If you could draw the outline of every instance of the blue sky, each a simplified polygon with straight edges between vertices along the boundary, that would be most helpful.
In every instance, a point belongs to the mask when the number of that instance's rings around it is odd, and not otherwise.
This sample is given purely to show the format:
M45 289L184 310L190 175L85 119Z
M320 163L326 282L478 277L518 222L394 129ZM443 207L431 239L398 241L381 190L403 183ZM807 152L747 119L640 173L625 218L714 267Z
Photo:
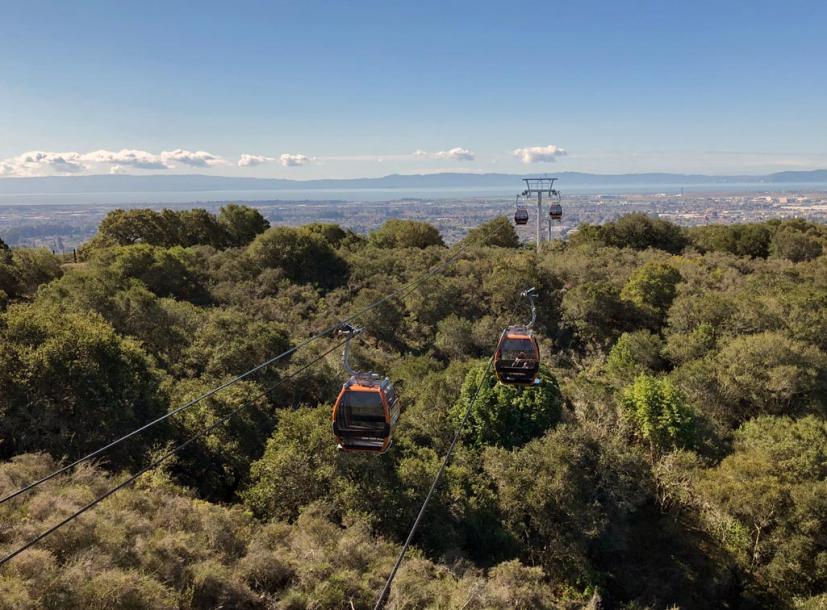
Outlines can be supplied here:
M27 2L0 3L0 174L177 172L301 178L371 176L439 171L689 171L743 173L827 167L827 2L485 2L393 2L173 2Z

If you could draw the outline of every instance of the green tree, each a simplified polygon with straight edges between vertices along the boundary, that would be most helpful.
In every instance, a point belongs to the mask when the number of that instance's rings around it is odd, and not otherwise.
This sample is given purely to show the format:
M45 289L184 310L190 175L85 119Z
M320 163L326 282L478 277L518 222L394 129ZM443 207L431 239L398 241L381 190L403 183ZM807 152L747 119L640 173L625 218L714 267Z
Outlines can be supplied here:
M540 385L524 387L498 383L485 364L480 364L469 370L463 383L459 399L451 410L450 416L456 426L463 417L467 409L471 409L466 426L465 438L476 446L492 445L510 448L521 445L541 435L560 420L562 409L562 397L556 381L547 370L542 369L539 377Z
M787 259L793 262L798 262L811 260L820 256L823 250L821 240L791 227L783 227L775 233L770 244L770 252L774 257Z
M83 247L82 254L97 249L115 246L126 246L138 243L162 247L208 245L218 248L226 247L231 241L227 226L205 209L196 209L178 211L166 209L159 212L149 209L114 210L108 213L101 222L94 238Z
M501 448L487 448L484 454L484 469L495 485L497 501L505 526L522 545L523 554L532 565L541 565L550 581L580 588L594 584L595 571L590 558L596 554L602 537L605 541L611 524L619 525L649 498L647 466L640 452L628 447L606 444L602 447L594 438L576 426L561 425L540 438L510 452Z
M134 341L120 338L101 317L84 313L70 313L46 306L13 306L0 317L0 384L3 388L0 399L0 449L5 457L25 451L45 451L58 458L74 459L155 418L165 411L165 398L160 388L162 378L147 356ZM108 454L109 462L116 466L137 463L143 449L164 436L166 427L158 426L126 446L117 448Z
M415 509L399 489L395 471L396 464L391 454L379 459L371 455L338 453L330 422L331 405L324 405L313 409L279 410L276 430L268 441L263 457L252 464L249 486L241 495L247 507L259 516L284 520L295 518L303 508L314 502L325 502L335 514L343 516L370 515L385 532L401 534L405 526L399 522L403 510L412 517Z
M435 227L427 223L409 220L391 219L370 234L369 239L370 243L380 248L425 248L431 246L445 246L442 238Z
M515 248L519 247L519 237L512 223L507 217L502 216L492 220L481 224L469 230L463 241L472 243L479 246L499 247L508 248Z
M236 246L245 246L251 242L260 234L266 231L270 226L269 222L254 208L237 204L228 204L220 209L217 220L225 228L231 245Z
M643 330L630 333L623 333L610 351L606 364L606 369L610 376L619 382L626 382L633 379L642 373L649 373L659 371L663 366L661 352L663 348L663 341L656 335L647 330Z
M687 244L687 240L680 227L662 219L641 213L632 213L621 216L616 220L600 226L596 226L585 223L579 227L572 239L572 244L594 243L621 248L631 248L637 250L644 250L648 248L655 248L674 253L680 253Z
M736 432L733 452L716 467L706 471L697 485L697 500L705 525L734 555L742 567L757 578L759 584L787 601L796 596L812 596L823 592L827 586L827 545L823 537L827 528L827 472L824 465L827 452L827 423L823 418L809 416L802 419L759 417L746 423Z
M252 320L242 312L233 310L217 310L209 315L203 325L195 332L191 342L182 355L183 367L189 376L206 376L212 378L221 378L230 375L238 375L289 349L291 345L286 330L278 323ZM261 371L256 378L268 385L278 377L277 369L285 362L281 362Z
M472 334L473 323L469 320L452 314L438 322L435 342L435 346L449 358L456 359L472 356L476 351L476 345Z
M692 442L694 429L694 415L684 396L668 378L660 378L641 373L632 384L623 390L621 401L624 411L634 425L636 432L648 446L651 454L656 455L673 448L685 447Z
M192 251L180 247L164 248L141 244L132 246L113 248L99 252L92 261L94 265L110 272L121 281L131 278L138 279L159 297L170 297L202 303L209 299L205 284L205 278L195 263Z
M562 308L563 320L574 329L584 343L602 345L607 344L630 326L630 318L617 290L602 282L586 282L566 291L562 300Z
M772 231L766 224L742 224L724 225L715 224L689 228L687 234L692 244L702 252L716 251L721 252L728 252L737 256L745 256L753 258L764 258L768 256Z
M646 314L659 321L664 318L676 294L676 286L681 280L680 272L671 265L664 263L652 262L644 265L636 270L629 279L620 294L621 298L631 302Z
M161 214L150 209L136 209L126 210L118 209L108 213L101 222L96 235L87 246L93 248L116 246L124 246L139 243L162 246L172 245L174 238L163 221Z
M173 242L166 245L188 247L198 245L207 245L217 248L223 248L230 244L230 240L226 226L214 215L203 209L196 208L172 213L178 216L170 225L177 226L178 230Z
M827 356L819 349L806 343L791 339L779 332L766 332L736 337L724 346L716 358L717 380L720 387L735 409L734 416L738 422L759 414L792 414L823 409L827 377Z
M666 344L661 352L673 363L680 364L696 359L702 358L713 352L716 344L717 334L713 325L708 322L702 322L690 332L684 333L675 333L668 335Z
M312 223L302 227L309 231L320 236L334 248L338 248L345 239L349 237L350 233L341 228L338 224L332 223Z
M352 303L352 312L364 312L359 318L358 323L364 327L369 335L387 343L398 346L403 344L400 334L400 328L403 318L403 313L395 299L385 301L374 307L370 307L386 294L378 289L370 288L365 288L357 294Z
M277 269L285 277L295 282L313 284L325 288L331 288L344 284L347 280L348 269L346 263L319 234L307 230L287 227L273 227L258 236L249 246L246 252L259 271L267 269Z
M21 248L13 250L12 259L13 264L17 271L18 288L22 294L33 296L39 286L62 276L63 272L57 258L45 248Z
M302 408L292 412L283 411L279 413L276 431L267 443L264 454L261 459L253 463L250 476L251 484L241 495L245 503L256 515L284 520L296 517L302 507L330 495L330 490L336 475L336 454L335 443L329 423L330 413L328 409L312 409Z
M680 252L686 246L686 239L680 227L665 220L639 213L630 213L622 216L608 226L609 245L620 247L629 247L640 250L652 247L674 253Z
M13 263L10 249L3 242L0 248L0 294L0 309L2 309L6 300L11 297L16 296L20 288L20 282L19 271Z
M275 423L275 416L266 397L261 398L264 388L256 382L242 381L198 403L176 416L174 423L176 435L182 439L197 438L181 452L173 469L177 479L198 490L201 496L220 501L229 501L247 478L251 463L261 456ZM176 406L186 404L211 389L215 385L201 380L185 379L176 384L172 390L170 404ZM228 417L227 423L218 425L219 421ZM205 429L211 429L209 433L203 434Z

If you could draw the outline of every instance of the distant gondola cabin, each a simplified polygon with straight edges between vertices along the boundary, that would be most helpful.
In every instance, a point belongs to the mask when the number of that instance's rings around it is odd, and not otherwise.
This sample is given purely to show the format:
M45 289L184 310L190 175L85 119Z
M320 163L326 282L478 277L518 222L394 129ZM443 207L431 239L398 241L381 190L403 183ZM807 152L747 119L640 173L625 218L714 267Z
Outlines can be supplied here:
M539 372L539 346L531 330L523 326L510 326L502 334L495 353L494 367L496 376L501 383L512 385L531 385L535 383Z
M518 207L515 212L514 218L515 224L520 225L525 225L528 223L529 215L527 209L523 207Z
M549 211L549 215L552 220L561 220L563 211L562 210L562 206L558 203L554 203L550 205Z
M358 373L350 378L342 387L333 409L332 417L334 434L337 440L339 450L347 452L365 452L381 454L390 447L393 430L398 422L400 411L399 402L392 383L387 379L374 374Z

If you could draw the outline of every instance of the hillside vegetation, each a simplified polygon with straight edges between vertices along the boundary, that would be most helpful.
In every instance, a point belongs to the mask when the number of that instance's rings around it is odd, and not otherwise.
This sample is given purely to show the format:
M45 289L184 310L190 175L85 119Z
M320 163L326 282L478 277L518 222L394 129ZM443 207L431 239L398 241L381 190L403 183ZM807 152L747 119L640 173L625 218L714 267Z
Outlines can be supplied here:
M7 553L267 389L276 389L190 444L169 461L0 568L0 609L163 608L339 609L372 607L466 408L471 410L467 427L391 591L388 609L781 608L812 610L827 607L827 345L827 227L797 220L686 229L636 213L601 226L583 225L568 241L548 243L540 256L522 245L504 217L472 230L461 244L448 249L436 229L424 223L393 220L364 237L330 224L272 228L254 209L232 205L218 213L135 210L111 212L82 251L82 263L63 265L47 251L0 248L0 490L3 496L255 366L395 290L465 246L457 261L414 290L368 311L357 321L367 330L354 346L354 365L386 373L396 383L404 408L392 449L382 457L337 453L330 423L330 407L345 376L336 350L310 369L293 372L337 344L326 337L105 453L104 457L0 506L0 553ZM539 293L537 326L543 360L540 387L524 389L497 385L485 367L503 326L527 321L530 312L518 293L533 285Z

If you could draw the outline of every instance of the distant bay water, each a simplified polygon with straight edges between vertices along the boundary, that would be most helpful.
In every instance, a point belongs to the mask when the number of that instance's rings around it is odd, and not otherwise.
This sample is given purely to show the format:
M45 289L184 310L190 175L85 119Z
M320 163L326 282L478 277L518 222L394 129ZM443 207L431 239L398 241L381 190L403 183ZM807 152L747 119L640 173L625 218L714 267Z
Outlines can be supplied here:
M513 187L472 187L313 189L249 189L227 190L186 190L139 192L130 191L54 193L0 193L0 206L29 205L121 205L125 206L243 201L247 202L266 201L386 201L406 199L463 199L476 198L491 199L512 198L521 186L516 182ZM785 183L752 182L728 183L670 184L574 185L567 188L564 183L557 184L563 194L590 195L655 194L703 193L774 192L804 192L827 191L827 182Z

